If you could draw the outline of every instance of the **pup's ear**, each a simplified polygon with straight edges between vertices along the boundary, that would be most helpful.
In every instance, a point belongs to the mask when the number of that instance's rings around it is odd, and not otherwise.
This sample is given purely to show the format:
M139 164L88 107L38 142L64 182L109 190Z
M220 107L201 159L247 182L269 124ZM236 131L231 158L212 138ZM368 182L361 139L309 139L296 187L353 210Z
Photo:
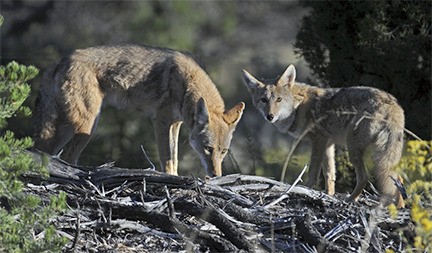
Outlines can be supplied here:
M243 69L243 80L246 86L250 91L259 88L263 88L264 86L263 84L248 72L247 71Z
M195 112L195 116L194 117L196 122L200 125L204 125L209 123L209 115L205 102L203 98L200 98L198 101Z
M224 112L223 117L224 121L229 125L231 126L235 126L240 120L244 109L245 109L245 104L244 102L240 102L228 111Z
M294 66L291 63L291 66L290 64L282 75L277 82L276 86L286 86L289 88L291 88L295 82L296 75L296 71Z

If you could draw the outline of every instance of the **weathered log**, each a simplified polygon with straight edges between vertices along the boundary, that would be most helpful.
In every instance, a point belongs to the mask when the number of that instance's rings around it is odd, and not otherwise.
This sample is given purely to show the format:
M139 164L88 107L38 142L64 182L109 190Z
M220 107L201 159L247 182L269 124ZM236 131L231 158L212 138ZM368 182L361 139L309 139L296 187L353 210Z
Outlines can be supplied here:
M215 252L231 252L236 251L239 249L233 245L230 241L224 238L220 238L219 236L215 236L211 234L186 225L178 220L179 219L174 219L173 222L176 229L185 237L191 242L195 243L199 245L206 245L210 251Z
M215 208L208 206L199 205L192 201L182 198L184 199L178 199L174 204L176 210L180 210L189 214L195 216L208 222L216 226L224 234L226 239L233 243L237 248L250 251L254 250L255 247L247 240L242 232L231 222L222 215Z
M114 167L114 163L105 164L97 167L81 166L73 166L58 158L53 157L49 157L45 154L39 153L32 153L35 159L43 162L46 166L50 175L47 181L62 183L72 183L76 185L82 185L89 181L99 188L103 183L105 187L109 187L116 186L125 182L142 182L143 178L148 182L164 185L172 185L179 188L189 188L193 186L194 180L190 178L170 175L151 169L131 169Z
M340 252L341 253L346 252L346 250L326 240L317 230L312 224L310 214L307 214L303 217L295 219L296 229L301 237L311 246L315 246L318 252L322 253L326 252L331 253L336 253Z
M370 195L365 195L358 204L349 203L303 186L295 186L287 193L290 185L263 177L234 174L205 181L193 178L173 176L150 169L128 169L118 168L111 164L94 167L72 166L56 158L33 153L36 158L46 163L50 174L49 179L31 175L26 176L30 181L25 190L30 194L39 194L44 202L50 201L50 195L63 191L67 193L67 198L71 211L57 217L54 223L59 230L59 234L66 235L71 241L66 247L78 251L116 250L117 245L132 245L130 249L144 249L148 251L178 251L182 250L203 251L223 251L227 252L242 251L311 252L316 249L320 252L357 252L367 248L368 252L377 252L385 248L397 251L396 245L406 243L396 236L398 231L411 231L409 210L400 210L397 219L390 218L387 210L380 207ZM277 200L282 194L286 194L285 198ZM124 237L118 236L125 233L130 236Z
M208 196L206 196L206 200L207 198L211 203L216 204L222 210L223 210L236 219L245 223L249 223L254 224L260 226L262 226L270 224L271 220L267 217L253 213L234 203L230 201L225 201L219 198Z

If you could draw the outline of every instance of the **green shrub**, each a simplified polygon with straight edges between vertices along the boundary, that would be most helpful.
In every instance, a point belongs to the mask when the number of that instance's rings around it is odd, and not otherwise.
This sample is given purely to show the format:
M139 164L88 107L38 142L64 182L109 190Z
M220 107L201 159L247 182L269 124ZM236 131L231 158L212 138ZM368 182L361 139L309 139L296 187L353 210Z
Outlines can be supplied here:
M28 137L17 139L11 131L3 131L0 138L0 252L58 252L65 244L67 239L58 235L55 228L49 221L57 212L65 209L66 193L51 197L49 204L44 204L38 196L23 193L24 183L21 176L30 173L36 173L46 177L47 171L41 165L36 163L25 149L32 147L33 141ZM38 70L32 66L28 67L12 62L4 66L0 66L0 131L7 126L7 120L19 114L27 116L31 114L30 108L21 106L30 93L30 86L26 83L38 74Z
M427 252L432 250L432 177L432 153L431 149L432 141L413 140L407 142L407 147L406 152L402 158L397 168L398 170L403 176L407 190L408 197L407 201L411 209L411 218L415 225L415 231L416 235L413 242L409 242L407 249L408 252Z

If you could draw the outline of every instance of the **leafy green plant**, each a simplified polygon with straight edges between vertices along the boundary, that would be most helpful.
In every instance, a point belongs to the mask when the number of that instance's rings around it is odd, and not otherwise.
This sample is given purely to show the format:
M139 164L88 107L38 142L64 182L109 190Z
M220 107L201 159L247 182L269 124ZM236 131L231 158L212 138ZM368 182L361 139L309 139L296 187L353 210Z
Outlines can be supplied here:
M405 177L411 180L411 185L423 185L420 183L415 183L418 181L432 181L432 153L431 149L432 141L411 140L407 142L406 153L401 160L398 166L398 170L405 174ZM429 186L429 192L425 191L425 196L430 200L432 200L432 196L430 195L430 185L427 184L425 189ZM411 190L417 190L418 186L417 186Z
M407 203L410 208L411 219L415 226L414 228L415 234L414 238L411 240L405 238L406 245L405 248L405 252L429 252L432 248L432 207L431 203L432 197L432 156L431 147L432 141L414 140L407 142L407 147L404 155L396 168L404 178L408 196ZM394 204L387 207L392 217L396 218L398 212ZM389 253L394 251L387 250L387 252Z
M66 194L62 193L58 196L51 197L49 204L44 204L38 196L23 193L24 183L21 176L30 173L37 173L43 176L47 175L46 169L34 161L29 153L24 150L33 146L33 141L28 137L17 139L12 131L4 131L0 137L0 252L54 252L60 251L67 239L58 235L54 226L49 221L57 212L65 209L66 204ZM7 126L7 120L19 114L28 116L32 113L29 107L21 106L30 93L30 87L27 82L38 74L38 70L32 66L26 67L15 62L11 62L5 66L0 66L0 131Z
M413 201L411 209L411 217L414 222L416 226L415 229L416 235L414 239L414 243L413 244L414 248L420 252L427 252L432 249L432 210L424 207L421 200L421 195L415 194L413 198Z
M407 146L406 153L402 158L397 168L403 176L406 182L407 192L409 199L407 200L411 207L411 218L415 225L415 231L416 235L413 242L409 242L410 246L409 247L408 252L427 252L432 249L432 194L432 153L431 149L432 141L413 140L407 142Z

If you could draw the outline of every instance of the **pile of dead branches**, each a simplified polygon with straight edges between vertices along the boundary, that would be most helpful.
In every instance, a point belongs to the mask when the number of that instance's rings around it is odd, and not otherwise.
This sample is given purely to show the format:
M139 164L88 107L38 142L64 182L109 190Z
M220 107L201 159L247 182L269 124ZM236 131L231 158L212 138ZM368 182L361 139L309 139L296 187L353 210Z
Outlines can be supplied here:
M412 236L412 227L408 210L401 210L396 218L390 218L386 209L379 206L372 196L367 196L359 203L348 203L341 200L301 186L294 187L263 177L243 175L230 175L205 181L200 179L174 176L148 169L123 169L108 165L91 168L85 167L74 167L55 159L49 159L50 178L46 179L32 178L26 188L29 193L36 194L48 202L50 195L66 191L69 210L53 221L60 233L70 239L64 251L87 252L176 252L180 251L197 252L353 252L382 252L389 248L399 252L404 246L403 238Z

